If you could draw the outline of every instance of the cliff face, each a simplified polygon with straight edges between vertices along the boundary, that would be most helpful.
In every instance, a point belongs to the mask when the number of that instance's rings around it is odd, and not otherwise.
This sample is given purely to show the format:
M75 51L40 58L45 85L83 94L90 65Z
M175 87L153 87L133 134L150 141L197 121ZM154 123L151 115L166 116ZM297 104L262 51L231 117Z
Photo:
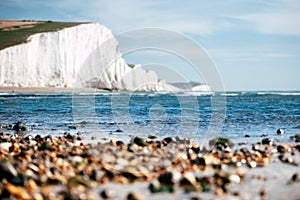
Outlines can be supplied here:
M30 36L26 43L7 48L0 51L0 87L74 87L78 88L83 87L93 87L109 89L124 90L162 91L168 90L169 85L159 82L156 73L152 71L147 71L137 66L128 66L118 50L118 43L108 28L96 23L84 24L54 32L41 33Z

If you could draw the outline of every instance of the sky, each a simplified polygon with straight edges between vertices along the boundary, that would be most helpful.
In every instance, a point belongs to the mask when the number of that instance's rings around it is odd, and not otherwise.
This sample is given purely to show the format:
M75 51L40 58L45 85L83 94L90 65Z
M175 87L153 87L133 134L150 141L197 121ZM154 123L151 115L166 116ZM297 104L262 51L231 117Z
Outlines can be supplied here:
M34 0L0 0L0 19L22 19L64 21L81 21L98 22L110 28L115 35L121 35L135 30L147 27L154 27L163 30L167 33L176 33L182 35L181 40L192 41L204 50L216 69L226 90L230 91L237 90L300 90L300 0L216 0L212 1L200 0L183 1L179 0L155 0L147 1L129 0L115 1L93 0L54 0L50 1ZM130 53L124 52L124 58L130 63L140 63L151 69L157 70L159 77L171 82L176 82L180 79L207 82L205 73L196 74L193 70L194 66L185 58L167 51L160 51L156 49L145 50ZM195 49L188 46L182 46L183 42L174 40L174 45L182 42L180 47L184 48L184 52L190 52L191 56L200 57ZM125 44L120 36L120 48ZM167 42L161 38L157 38L162 43Z

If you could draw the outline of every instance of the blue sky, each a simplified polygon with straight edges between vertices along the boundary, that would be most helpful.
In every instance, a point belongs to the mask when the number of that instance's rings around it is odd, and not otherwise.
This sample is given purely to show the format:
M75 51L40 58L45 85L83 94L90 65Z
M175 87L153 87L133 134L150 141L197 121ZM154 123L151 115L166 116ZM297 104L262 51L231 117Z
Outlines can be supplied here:
M32 0L1 0L0 5L0 19L28 19L62 21L89 21L98 22L110 28L115 35L133 29L145 27L155 27L173 30L177 31L192 39L204 48L215 64L221 76L226 90L300 90L300 0L216 0L212 1L198 0L185 1L175 0L153 0L149 1L127 0L118 1L86 0L54 0L50 1ZM184 73L189 66L169 55L160 54L155 58L155 52L144 57L138 54L124 56L128 62L136 62L144 64L150 63L153 58L153 63L170 68L178 69L179 74ZM167 72L162 71L158 72L162 78L167 78ZM191 72L188 79L198 80ZM169 81L176 81L176 76L171 76Z

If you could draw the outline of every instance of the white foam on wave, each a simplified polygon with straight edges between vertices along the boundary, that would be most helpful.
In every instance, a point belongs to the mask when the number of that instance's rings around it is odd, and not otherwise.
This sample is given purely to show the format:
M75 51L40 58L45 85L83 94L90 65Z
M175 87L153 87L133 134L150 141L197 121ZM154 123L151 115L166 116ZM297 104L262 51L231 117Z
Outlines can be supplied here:
M224 96L238 96L242 94L238 93L222 93L219 95Z
M300 95L300 91L292 92L281 92L283 91L277 92L272 91L268 92L258 92L255 94L260 95L287 95L285 96L296 95L294 96Z

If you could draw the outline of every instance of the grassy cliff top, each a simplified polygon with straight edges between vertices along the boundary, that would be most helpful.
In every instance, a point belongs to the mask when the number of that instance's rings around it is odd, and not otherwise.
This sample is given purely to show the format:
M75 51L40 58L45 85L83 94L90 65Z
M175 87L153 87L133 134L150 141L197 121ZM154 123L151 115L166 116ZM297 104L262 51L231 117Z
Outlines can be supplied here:
M48 22L42 21L31 21L25 20L21 21L5 20L0 20L0 50L1 50L8 47L20 44L26 42L28 37L31 35L38 33L47 32L52 32L60 30L66 28L82 24L84 24L84 22L58 22L46 21Z

